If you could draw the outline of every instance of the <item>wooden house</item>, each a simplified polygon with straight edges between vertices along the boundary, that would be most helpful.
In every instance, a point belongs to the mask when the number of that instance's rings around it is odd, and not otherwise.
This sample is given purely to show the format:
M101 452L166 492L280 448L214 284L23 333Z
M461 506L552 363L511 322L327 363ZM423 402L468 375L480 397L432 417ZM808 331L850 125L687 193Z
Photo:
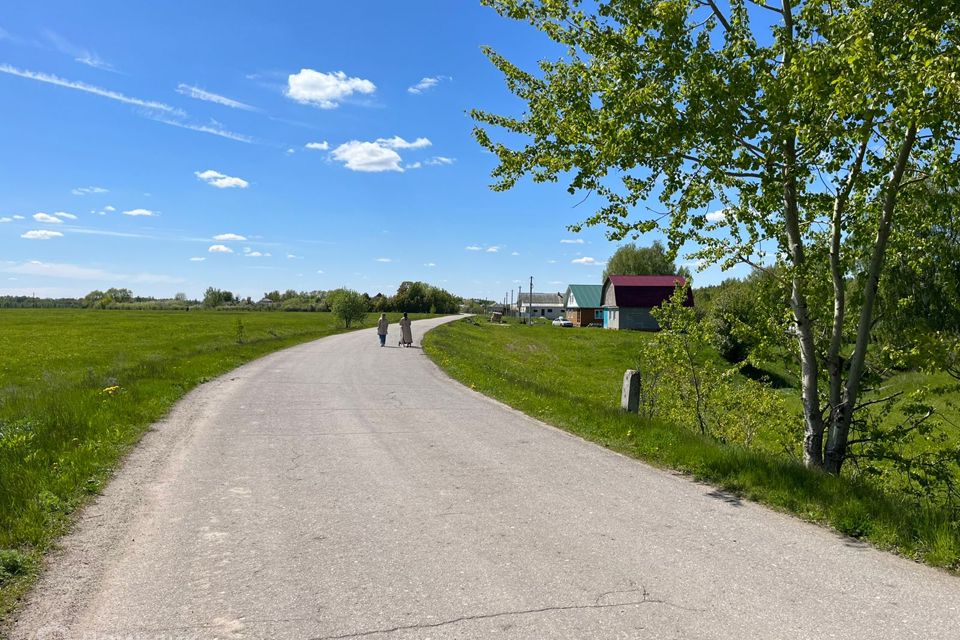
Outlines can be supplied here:
M607 277L602 288L601 298L603 311L603 327L611 329L626 329L658 331L660 327L650 311L669 299L673 294L677 286L685 286L686 282L684 277L671 275L642 276L632 275L612 275ZM692 292L688 290L683 305L693 307Z
M601 325L603 321L603 311L601 301L603 285L569 285L563 297L565 317L577 327L584 327L593 324Z

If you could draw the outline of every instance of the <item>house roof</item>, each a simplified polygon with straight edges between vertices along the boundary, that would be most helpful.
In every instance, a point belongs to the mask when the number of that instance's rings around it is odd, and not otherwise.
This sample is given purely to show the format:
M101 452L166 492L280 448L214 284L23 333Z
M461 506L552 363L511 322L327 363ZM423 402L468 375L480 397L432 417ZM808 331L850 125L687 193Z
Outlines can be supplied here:
M601 306L603 285L582 284L576 285L569 285L564 300L564 305L568 304L571 292L575 300L578 308L600 308Z
M650 308L658 306L671 297L677 285L683 286L687 283L684 277L676 275L610 275L604 283L602 298L606 299L607 287L613 286L616 306L621 307L635 307ZM693 306L692 293L689 289L683 306Z
M562 295L558 293L540 293L534 292L532 295L532 305L543 305L562 306ZM519 304L527 304L528 300L530 300L530 293L521 293L519 297Z

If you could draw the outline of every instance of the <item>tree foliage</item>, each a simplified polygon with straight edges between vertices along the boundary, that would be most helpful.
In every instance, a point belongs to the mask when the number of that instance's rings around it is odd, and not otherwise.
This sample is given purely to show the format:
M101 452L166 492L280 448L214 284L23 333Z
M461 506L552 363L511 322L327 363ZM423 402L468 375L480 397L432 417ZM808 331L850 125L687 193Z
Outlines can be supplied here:
M619 247L614 253L609 260L603 274L604 280L609 275L672 275L679 274L689 277L689 271L684 268L678 270L673 259L660 241L654 241L650 247L641 247L634 244L627 244Z
M363 320L369 308L369 301L361 294L353 290L343 288L331 291L327 295L327 299L332 313L344 322L344 327L349 328L353 322L359 321Z
M525 174L540 182L569 179L568 191L599 194L602 205L582 224L606 226L610 238L636 237L656 230L666 234L671 254L683 246L696 247L690 257L728 267L741 262L774 269L789 302L781 315L799 360L804 412L804 462L837 473L846 456L850 427L862 394L878 298L884 297L887 256L903 247L916 264L911 242L945 223L946 212L917 206L930 193L955 193L960 183L957 143L960 132L960 92L956 53L960 44L960 5L922 0L826 0L822 2L718 0L484 0L503 15L528 22L566 49L560 59L540 61L538 72L525 71L490 49L486 52L526 107L520 117L475 111L477 140L499 157L494 189L509 189ZM491 128L521 135L527 141L516 150L492 139Z

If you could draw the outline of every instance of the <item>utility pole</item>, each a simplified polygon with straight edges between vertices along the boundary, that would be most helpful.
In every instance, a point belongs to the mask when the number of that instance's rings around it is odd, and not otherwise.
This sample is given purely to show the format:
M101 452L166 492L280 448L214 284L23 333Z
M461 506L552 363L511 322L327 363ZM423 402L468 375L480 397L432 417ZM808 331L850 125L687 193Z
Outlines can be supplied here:
M530 276L530 284L529 286L530 298L528 302L528 313L529 323L532 323L533 315L532 295L533 293L533 280L534 280L533 276Z
M513 296L513 292L511 288L510 293L510 308L512 314L513 301L514 303Z

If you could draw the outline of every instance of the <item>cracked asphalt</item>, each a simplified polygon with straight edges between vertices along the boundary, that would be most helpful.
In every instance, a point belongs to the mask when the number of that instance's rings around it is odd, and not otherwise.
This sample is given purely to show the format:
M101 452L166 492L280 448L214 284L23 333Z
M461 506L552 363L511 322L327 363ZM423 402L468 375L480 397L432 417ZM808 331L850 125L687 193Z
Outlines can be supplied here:
M102 496L82 514L12 628L12 638L170 639L217 638L551 639L556 638L662 639L829 638L960 638L960 580L605 450L526 417L449 380L417 349L381 348L372 329L313 342L268 356L195 390L144 438ZM449 319L414 322L415 346L425 330ZM398 330L393 325L387 344L396 345Z

